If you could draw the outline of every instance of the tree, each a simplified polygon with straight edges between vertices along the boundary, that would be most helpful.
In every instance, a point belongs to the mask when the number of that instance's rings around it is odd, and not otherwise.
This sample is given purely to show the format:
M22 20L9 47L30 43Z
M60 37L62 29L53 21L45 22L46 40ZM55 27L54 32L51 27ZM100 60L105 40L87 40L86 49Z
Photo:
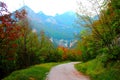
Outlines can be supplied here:
M57 50L54 46L53 44L45 34L44 31L41 31L40 34L40 60L43 62L52 62L50 61L54 62L52 61L57 61L59 56L58 57Z
M18 14L14 15L7 10L7 5L5 3L1 2L0 3L0 71L1 71L0 73L2 73L2 75L0 75L0 78L2 78L6 75L7 75L16 68L14 68L15 66L16 51L17 43L16 45L16 40L19 38L20 34L19 32L20 28L16 23L18 22L15 20L17 17L15 16L19 16ZM11 17L14 17L14 20L13 18Z
M25 68L34 64L40 63L39 59L40 49L40 41L36 32L33 32L29 25L29 21L28 20L27 15L25 16L19 17L22 19L16 24L18 25L22 28L21 29L20 33L21 35L17 41L18 46L17 51L17 62L16 60L17 64L17 67L18 69ZM22 13L26 13L27 14L25 10L23 10ZM20 11L17 11L17 15L19 12Z
M83 44L81 45L82 46L81 48L83 49L83 51L85 51L85 53L82 54L87 54L89 57L91 53L92 53L91 57L94 56L93 58L95 58L97 55L107 55L105 57L107 57L106 61L105 62L113 61L113 60L118 60L119 59L118 56L119 56L119 51L120 51L120 49L118 49L119 46L115 44L117 42L115 41L117 36L119 36L119 31L120 29L119 29L119 26L120 26L119 24L119 15L118 14L120 13L119 11L119 8L118 8L120 5L118 4L120 2L116 0L114 1L114 0L105 0L103 1L103 4L106 4L101 6L100 5L98 0L95 0L96 3L99 5L100 13L97 12L97 10L94 8L95 11L97 15L98 18L97 20L92 19L90 16L81 16L79 14L81 12L81 8L80 7L77 15L78 15L78 19L82 19L84 21L84 24L83 25L84 27L87 27L88 31L87 30L88 34L86 35L83 34L81 36L82 41L81 40L79 44ZM94 4L94 1L89 0L90 3ZM88 13L83 11L83 13L85 13L87 15ZM115 11L112 10L114 9ZM78 21L79 23L81 23ZM96 55L96 53L98 54ZM93 55L96 55L96 56ZM84 49L85 48L85 50ZM87 52L87 51L89 51ZM81 6L81 5L80 5ZM94 7L94 6L93 6ZM89 13L90 14L90 13ZM117 38L118 39L118 38ZM85 50L86 50L86 51ZM106 51L105 50L106 50ZM87 58L87 57L86 58Z

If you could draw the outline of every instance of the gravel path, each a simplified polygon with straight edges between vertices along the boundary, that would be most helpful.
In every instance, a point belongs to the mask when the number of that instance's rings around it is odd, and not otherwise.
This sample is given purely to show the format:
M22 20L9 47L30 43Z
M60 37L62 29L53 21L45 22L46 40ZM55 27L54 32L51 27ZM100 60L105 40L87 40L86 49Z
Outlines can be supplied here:
M74 64L77 64L79 62L73 62L69 63L63 64L53 67L49 73L46 80L90 80L89 77L85 76L77 71L74 67Z

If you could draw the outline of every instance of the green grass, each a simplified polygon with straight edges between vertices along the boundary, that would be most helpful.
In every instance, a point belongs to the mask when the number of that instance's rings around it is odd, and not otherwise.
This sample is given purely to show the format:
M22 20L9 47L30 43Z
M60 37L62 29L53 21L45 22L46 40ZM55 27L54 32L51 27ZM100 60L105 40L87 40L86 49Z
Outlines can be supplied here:
M91 80L120 80L120 75L119 77L120 73L120 62L116 62L109 64L110 65L106 68L104 68L102 63L97 59L96 59L89 61L85 63L77 64L75 66L78 71L82 72L87 75L90 76Z
M61 64L59 63L46 63L44 64L37 65L27 68L28 69L24 69L16 71L15 71L12 73L7 77L2 80L45 80L46 76L52 67L58 64Z

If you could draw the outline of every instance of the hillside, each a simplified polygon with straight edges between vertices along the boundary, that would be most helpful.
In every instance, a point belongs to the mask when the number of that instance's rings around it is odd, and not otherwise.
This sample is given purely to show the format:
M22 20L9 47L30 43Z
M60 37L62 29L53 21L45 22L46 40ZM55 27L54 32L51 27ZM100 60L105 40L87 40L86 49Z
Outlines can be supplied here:
M78 27L74 26L76 25L76 14L74 12L70 11L66 12L63 14L57 14L54 16L50 16L46 15L41 11L37 13L36 13L31 9L27 6L25 6L20 9L19 10L25 9L27 12L28 19L30 24L31 28L37 32L39 35L39 33L41 30L45 31L45 33L51 40L54 44L59 45L66 47L71 47L75 45L73 44L76 42L75 35L79 34L81 30L85 29L82 27ZM74 45L70 46L70 44L72 44Z

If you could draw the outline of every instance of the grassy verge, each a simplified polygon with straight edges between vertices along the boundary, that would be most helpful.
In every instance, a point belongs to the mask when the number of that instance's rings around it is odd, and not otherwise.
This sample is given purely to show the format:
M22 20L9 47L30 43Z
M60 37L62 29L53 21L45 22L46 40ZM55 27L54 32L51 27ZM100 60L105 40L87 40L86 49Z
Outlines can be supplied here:
M75 66L78 71L85 73L85 74L90 76L91 80L120 80L120 75L119 77L120 73L120 62L116 62L109 64L110 65L106 68L103 67L103 65L99 60L95 59L90 61L89 61L85 63L77 64Z
M44 64L36 65L29 68L16 71L15 71L12 73L7 77L2 80L45 80L47 74L52 67L61 63L46 63Z

